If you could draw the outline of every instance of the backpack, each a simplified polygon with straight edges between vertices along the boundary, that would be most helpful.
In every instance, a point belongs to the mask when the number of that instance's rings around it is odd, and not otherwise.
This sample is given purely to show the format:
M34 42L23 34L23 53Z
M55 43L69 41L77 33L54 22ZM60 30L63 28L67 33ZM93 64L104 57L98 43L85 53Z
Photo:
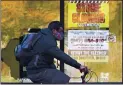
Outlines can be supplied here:
M14 50L14 53L17 61L19 61L20 65L25 66L27 66L30 61L31 61L33 57L36 57L34 56L38 54L33 48L36 43L41 36L41 34L39 33L31 33L24 35L24 36L21 42L19 42L21 43L17 45Z

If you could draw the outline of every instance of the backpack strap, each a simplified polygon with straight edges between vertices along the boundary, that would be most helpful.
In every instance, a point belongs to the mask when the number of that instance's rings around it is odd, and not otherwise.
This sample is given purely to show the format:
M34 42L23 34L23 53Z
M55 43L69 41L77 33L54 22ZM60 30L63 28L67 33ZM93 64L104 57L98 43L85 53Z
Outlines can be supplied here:
M34 40L32 42L32 48L34 46L36 42L40 39L41 35L41 33L39 32L34 36Z

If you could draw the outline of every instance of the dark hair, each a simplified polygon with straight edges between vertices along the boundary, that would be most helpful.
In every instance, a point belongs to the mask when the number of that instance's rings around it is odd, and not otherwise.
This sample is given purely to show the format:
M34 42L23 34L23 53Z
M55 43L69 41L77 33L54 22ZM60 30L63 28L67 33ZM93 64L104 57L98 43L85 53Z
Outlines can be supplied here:
M48 28L52 30L54 29L59 30L60 27L63 27L61 23L58 21L51 21L53 22L49 23Z

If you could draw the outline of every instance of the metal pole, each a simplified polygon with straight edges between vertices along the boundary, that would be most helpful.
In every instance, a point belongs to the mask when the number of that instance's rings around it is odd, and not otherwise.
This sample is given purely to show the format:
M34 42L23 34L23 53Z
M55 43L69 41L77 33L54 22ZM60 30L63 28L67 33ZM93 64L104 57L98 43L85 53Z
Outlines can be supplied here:
M64 0L60 0L60 21L62 24L64 28ZM63 52L64 50L64 38L61 42L60 40L60 48ZM60 61L60 69L63 73L64 71L64 62L62 61Z

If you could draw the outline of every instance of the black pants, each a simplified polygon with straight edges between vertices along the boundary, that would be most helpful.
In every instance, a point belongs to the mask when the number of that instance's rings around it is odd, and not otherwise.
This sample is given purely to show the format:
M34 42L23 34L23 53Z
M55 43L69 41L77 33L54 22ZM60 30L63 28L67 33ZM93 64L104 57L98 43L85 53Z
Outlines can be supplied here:
M42 71L41 72L34 75L29 76L29 77L33 83L36 83L41 84L39 83L46 84L65 84L69 83L70 77L68 76L64 73L56 69L46 69Z

